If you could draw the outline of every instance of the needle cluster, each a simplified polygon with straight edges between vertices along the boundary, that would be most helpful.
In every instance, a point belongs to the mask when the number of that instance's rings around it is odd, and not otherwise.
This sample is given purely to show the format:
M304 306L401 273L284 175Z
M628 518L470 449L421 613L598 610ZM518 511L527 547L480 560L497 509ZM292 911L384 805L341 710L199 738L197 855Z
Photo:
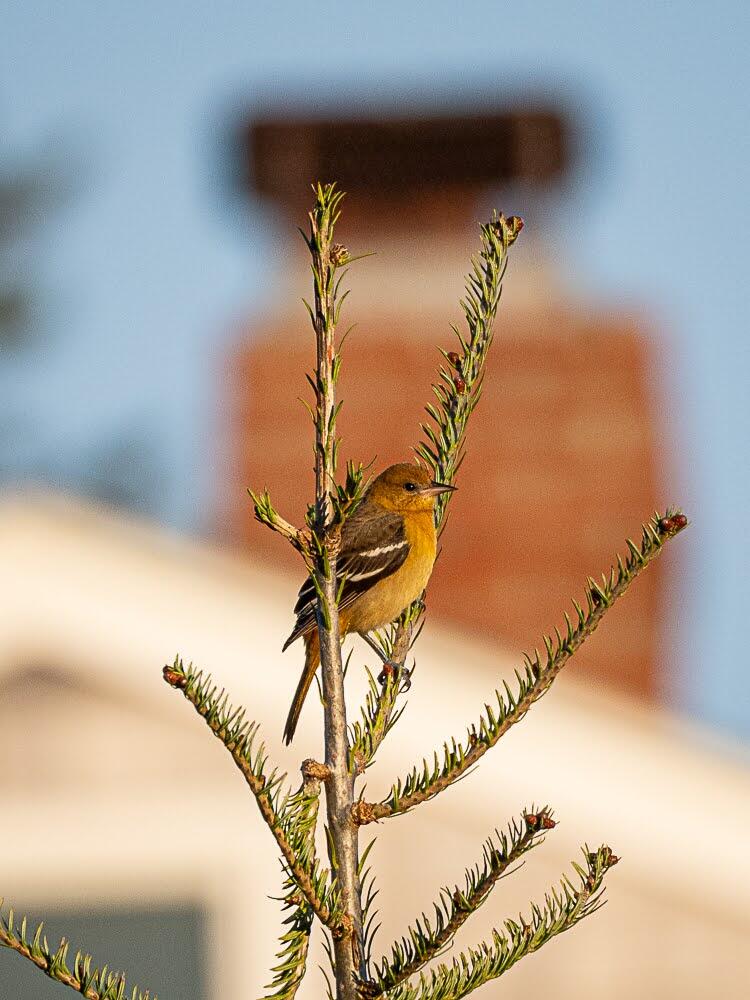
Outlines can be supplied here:
M107 966L96 968L91 955L77 950L71 969L68 965L69 942L63 937L55 949L51 947L44 932L44 924L40 923L30 935L26 916L17 925L14 912L11 908L6 915L0 913L0 945L11 949L31 962L51 979L72 989L90 1000L157 1000L156 995L134 986L127 992L126 980L123 974L109 970ZM0 898L0 911L3 902Z

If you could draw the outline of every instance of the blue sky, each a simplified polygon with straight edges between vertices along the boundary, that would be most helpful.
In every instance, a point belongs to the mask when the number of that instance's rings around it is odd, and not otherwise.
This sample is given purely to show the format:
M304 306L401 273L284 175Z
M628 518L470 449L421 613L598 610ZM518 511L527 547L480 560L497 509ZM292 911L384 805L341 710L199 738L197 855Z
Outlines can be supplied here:
M142 2L53 4L30 1L7 6L0 35L0 173L10 175L30 158L44 153L73 174L74 193L21 255L50 296L35 346L17 358L0 359L0 397L8 428L18 427L12 460L20 468L83 464L112 438L148 440L154 454L151 476L165 522L193 530L212 501L216 470L217 400L221 356L240 318L263 308L268 277L264 257L274 237L263 212L250 210L244 225L231 218L218 192L222 169L216 137L231 109L252 110L258 93L314 91L384 101L406 89L456 98L491 88L502 94L532 85L581 103L592 165L580 174L551 239L576 285L602 300L644 303L666 338L675 416L664 424L676 443L683 504L694 520L685 577L675 591L676 623L682 632L676 704L737 733L750 736L750 673L742 660L745 613L750 602L747 433L750 428L747 333L747 277L750 261L748 94L750 90L750 16L742 3L471 3L287 4Z

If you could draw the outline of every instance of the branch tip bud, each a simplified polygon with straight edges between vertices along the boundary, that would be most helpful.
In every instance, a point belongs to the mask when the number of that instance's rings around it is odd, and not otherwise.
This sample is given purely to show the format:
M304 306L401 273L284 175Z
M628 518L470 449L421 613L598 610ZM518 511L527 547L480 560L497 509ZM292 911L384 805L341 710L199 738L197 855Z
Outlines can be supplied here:
M657 523L658 529L660 534L669 535L673 535L687 526L688 522L688 518L684 513L680 512L672 514L668 512L667 516L660 518Z
M176 669L172 666L168 665L163 668L163 676L165 681L171 686L177 689L184 689L187 685L187 678L184 672Z
M511 216L507 218L500 212L492 225L498 235L506 240L508 246L512 245L515 241L523 228L525 224L523 218L516 216Z
M332 935L335 940L340 940L346 937L351 937L353 933L354 923L350 913L343 913L339 924L331 931Z
M332 264L336 267L340 266L346 263L350 255L347 247L341 244L335 244L331 247L330 254L330 259Z
M327 780L330 776L330 768L326 765L311 758L303 761L301 767L301 771L303 778L307 779L311 778L316 780L323 781Z
M367 758L364 753L360 751L356 751L353 755L354 772L356 776L360 777L364 774L367 766Z
M360 799L353 803L351 813L351 818L355 825L360 826L366 825L376 820L376 817L373 804Z
M602 848L603 859L604 865L607 869L615 866L620 860L620 858L614 854L610 848L607 846Z

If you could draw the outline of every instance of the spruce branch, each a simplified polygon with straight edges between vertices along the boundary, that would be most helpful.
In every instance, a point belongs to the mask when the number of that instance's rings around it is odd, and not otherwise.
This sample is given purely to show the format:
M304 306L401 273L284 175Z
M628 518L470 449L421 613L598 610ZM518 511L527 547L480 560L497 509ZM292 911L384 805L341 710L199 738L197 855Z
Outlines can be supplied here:
M494 930L491 939L461 953L448 964L442 963L428 973L420 973L418 984L403 983L387 991L388 1000L459 1000L486 983L501 976L524 957L535 952L557 935L570 929L585 917L593 913L605 903L602 897L604 875L619 860L606 845L593 852L583 849L585 868L573 862L573 867L580 880L576 885L567 875L545 895L543 904L532 904L530 918L505 919L504 931Z
M333 517L334 523L341 524L347 516L353 512L361 500L369 484L369 479L366 474L372 465L372 461L366 466L348 459L345 483L335 485L335 491L331 496L333 507Z
M408 670L405 665L408 653L420 635L424 622L422 618L426 606L420 598L404 611L394 626L379 633L364 637L384 665L376 681L368 669L368 691L365 698L365 703L360 709L360 718L353 723L350 734L350 767L355 776L361 775L372 762L380 745L401 717L405 707L396 710L397 700L410 689L413 669ZM354 806L355 811L365 805L360 799Z
M180 691L228 751L253 795L281 853L283 928L266 1000L294 1000L306 971L313 923L320 920L335 983L327 981L330 1000L457 1000L493 979L603 905L603 879L618 860L607 846L584 852L584 865L572 864L578 880L565 876L525 918L509 919L484 942L455 955L450 963L438 963L464 923L482 906L497 883L556 825L548 808L533 809L484 842L481 859L466 870L463 885L441 888L430 915L422 912L379 961L370 960L378 913L373 906L378 895L367 860L374 840L359 854L360 826L405 812L432 798L462 778L543 695L610 608L669 540L688 524L684 513L672 509L645 524L639 545L628 539L628 555L599 580L588 579L583 607L574 601L575 616L565 615L566 629L544 637L545 653L526 656L513 688L506 682L467 731L465 742L452 741L397 782L386 799L375 803L355 798L355 785L400 717L399 699L410 687L409 654L424 624L424 594L405 609L397 621L368 641L385 665L377 681L371 673L365 703L350 727L347 723L338 606L342 585L336 573L342 526L361 500L367 485L366 467L349 462L344 483L336 483L338 449L336 388L341 368L341 347L349 331L337 340L337 328L347 292L341 290L348 265L357 259L333 239L343 195L334 184L317 185L307 233L302 233L311 257L315 298L307 306L316 340L316 368L308 378L315 404L306 404L315 428L315 495L301 529L279 515L267 490L250 494L255 517L301 552L315 589L326 762L304 761L301 788L292 793L278 769L270 766L257 726L203 673L177 659L163 670L166 683ZM523 227L523 220L496 213L481 229L481 248L472 260L461 305L467 329L453 328L459 349L444 351L415 456L439 482L453 484L463 460L468 422L479 401L510 249ZM0 945L16 951L49 976L92 1000L126 1000L124 975L92 967L91 956L77 952L72 970L67 967L68 943L64 938L53 952L39 925L30 941L25 917L18 929L12 910L0 923ZM315 850L321 791L325 794L327 844L330 868L323 868ZM446 527L449 492L436 500L435 525L439 534ZM157 1000L133 987L129 1000ZM315 666L314 648L307 665Z
M330 864L339 890L344 917L340 935L333 934L333 965L338 1000L356 1000L356 976L363 972L361 892L358 853L358 829L352 820L355 780L349 769L349 746L338 613L338 586L335 561L340 541L341 516L350 496L353 504L362 484L362 474L350 467L344 498L334 484L338 447L336 420L340 405L335 402L335 389L342 361L336 347L336 327L346 292L340 292L343 275L337 275L337 269L351 258L348 251L333 241L343 195L333 184L315 186L315 205L309 215L309 235L302 234L310 252L314 286L314 305L308 308L316 340L316 370L312 384L315 395L315 503L308 516L314 548L313 578L317 594L317 617L324 712L325 763L329 771L325 789Z
M368 669L368 689L364 704L360 710L360 718L351 725L349 738L350 744L350 770L356 775L361 775L372 762L380 744L400 718L404 708L394 712L397 697L409 688L410 681L405 672L397 674L394 670L383 669L382 681L377 680Z
M321 868L310 845L308 824L299 808L299 801L283 790L284 775L274 769L266 775L267 757L264 744L257 742L259 726L248 720L244 709L233 709L228 700L228 696L214 685L211 676L195 670L191 664L186 670L178 656L172 665L164 668L164 678L169 685L182 693L229 752L254 796L260 812L276 841L289 877L294 882L317 917L336 935L342 933L342 917L338 905L338 893L329 871Z
M0 912L0 946L7 947L31 962L51 979L72 989L90 1000L148 1000L158 1000L147 989L144 993L135 986L126 994L126 979L122 973L109 971L107 965L100 969L92 966L92 956L78 951L75 955L72 969L68 967L69 942L63 937L57 948L53 950L43 932L44 924L40 923L30 938L28 931L28 922L25 916L17 926L14 911L10 909L6 917ZM0 897L0 910L4 902Z
M523 220L514 216L508 218L495 212L491 221L481 226L481 250L471 260L471 270L465 280L465 296L461 301L468 333L465 337L456 326L452 326L460 348L460 352L440 350L446 364L439 366L437 383L432 387L437 403L427 405L426 410L431 420L420 425L425 438L415 449L418 456L432 471L437 481L452 484L464 458L465 437L468 421L481 396L486 361L493 337L493 326L502 290L502 283L508 263L508 249L514 243L523 227ZM451 493L437 497L435 519L439 531L443 528Z
M384 802L356 804L355 821L361 824L404 813L447 789L466 773L509 729L523 718L534 703L545 694L563 667L597 627L606 613L661 551L666 542L684 529L688 522L680 511L669 511L664 515L655 514L643 527L640 546L628 538L628 555L624 560L618 555L615 566L597 582L589 578L586 590L586 609L574 601L576 624L565 614L566 626L563 634L555 628L555 639L544 636L545 656L535 650L533 657L526 655L523 670L515 672L517 687L514 692L505 681L504 694L495 690L496 705L487 704L479 720L468 729L466 743L459 743L454 739L444 744L442 758L435 751L432 763L425 762L421 768L416 767L393 786L389 797Z
M434 903L434 916L432 920L424 913L408 929L406 934L392 945L390 957L384 957L375 965L373 979L363 985L363 991L368 997L375 998L399 986L441 953L451 942L462 925L485 901L496 884L522 856L543 841L545 833L556 825L548 808L537 810L533 808L524 813L521 821L512 821L506 833L495 832L495 838L489 837L483 847L482 861L465 871L465 883L463 887L443 888L438 901Z
M305 974L314 912L306 898L302 895L295 880L287 877L284 885L283 910L289 912L283 921L285 930L281 938L281 947L277 955L280 962L270 970L276 975L266 989L273 991L266 994L265 1000L293 1000ZM326 776L326 769L315 761L307 760L302 765L303 782L298 792L289 800L287 809L292 823L299 832L299 839L304 845L297 859L308 868L315 865L315 839L322 778Z
M335 473L337 463L338 443L336 435L336 420L341 404L335 403L335 386L340 372L341 358L336 349L335 332L343 302L348 293L339 291L343 275L337 277L336 273L343 257L333 249L339 246L333 243L334 229L340 215L340 205L345 195L332 184L315 186L316 202L309 215L310 235L302 234L310 253L314 285L314 307L307 306L316 339L316 376L310 380L315 394L315 426L316 434L315 455L316 495L313 524L322 534L331 524L332 494L336 494Z
M286 538L295 549L301 553L307 562L309 562L310 546L310 540L309 533L297 528L282 517L274 507L267 489L257 494L249 489L248 493L252 501L255 518L262 524Z
M379 892L375 887L374 875L371 866L367 866L367 859L376 842L374 837L363 851L359 864L359 874L361 886L362 916L363 931L362 936L362 947L365 970L369 969L372 958L372 949L375 936L380 926L376 921L379 913L375 908L374 904Z
M480 226L481 245L479 253L471 258L471 270L465 280L465 296L460 302L466 325L465 335L452 324L461 352L440 350L445 363L439 367L437 381L432 387L437 403L427 403L426 410L431 420L420 424L425 439L415 448L418 459L426 464L437 481L452 485L463 461L468 421L480 399L486 363L493 336L493 327L502 291L502 284L508 262L508 252L523 228L523 220L515 216L507 217L494 211L491 221ZM384 635L383 643L387 658L397 671L405 667L406 658L422 627L425 608L424 599L412 604ZM440 533L445 527L451 492L437 497L434 520ZM383 689L381 713L386 718L385 733L390 729L386 721L396 705Z

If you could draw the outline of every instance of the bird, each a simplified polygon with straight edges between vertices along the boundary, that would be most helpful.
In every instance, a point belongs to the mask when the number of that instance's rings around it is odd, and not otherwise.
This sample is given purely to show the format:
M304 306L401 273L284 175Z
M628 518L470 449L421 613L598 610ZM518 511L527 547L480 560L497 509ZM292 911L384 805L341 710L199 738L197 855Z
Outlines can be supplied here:
M339 625L341 638L350 633L365 635L394 621L424 590L431 575L437 552L437 535L434 515L436 498L441 494L455 490L454 486L433 480L426 468L410 463L398 463L387 468L374 479L356 509L343 523L337 563ZM291 705L284 731L285 744L291 743L298 723L302 707L320 662L320 650L316 616L317 598L312 577L301 586L294 609L297 623L284 645L283 651L302 636L305 646L305 665Z

